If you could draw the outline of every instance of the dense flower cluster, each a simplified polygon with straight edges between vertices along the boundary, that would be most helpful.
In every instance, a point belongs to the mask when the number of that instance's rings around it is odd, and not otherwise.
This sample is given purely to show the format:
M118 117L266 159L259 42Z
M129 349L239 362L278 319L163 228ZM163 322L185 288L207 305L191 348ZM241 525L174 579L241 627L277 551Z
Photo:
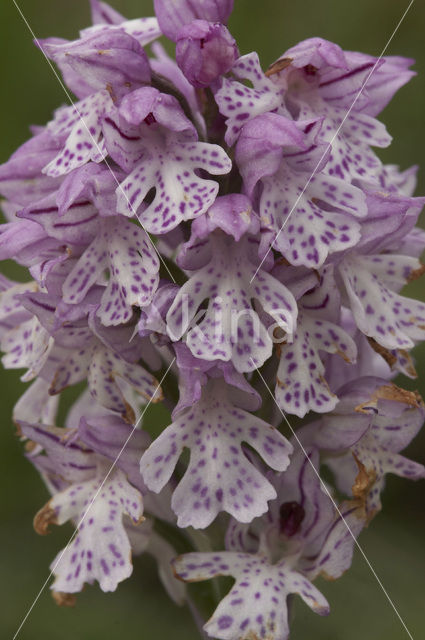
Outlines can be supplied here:
M413 479L425 477L424 468L399 454L422 427L425 409L420 397L393 384L395 374L415 375L410 349L425 336L425 305L400 294L401 287L424 272L419 257L425 245L425 233L415 226L425 199L412 196L416 172L382 164L372 147L387 147L392 139L376 117L411 75L411 60L346 52L332 43L315 37L293 46L263 73L256 52L241 56L226 25L234 0L155 0L156 17L128 21L103 2L91 0L93 23L73 42L52 38L36 43L59 68L76 103L58 108L48 125L33 127L31 136L0 169L0 188L6 220L0 230L0 259L12 259L29 270L31 280L21 283L1 277L1 343L5 368L24 368L23 381L33 381L15 407L14 419L30 460L40 472L53 498L35 515L35 530L44 535L51 524L75 523L77 535L52 564L55 599L67 605L86 583L97 582L109 592L132 573L131 555L146 552L156 556L161 577L171 597L181 604L189 597L184 583L232 575L235 583L204 627L209 636L225 640L264 639L284 640L288 635L287 597L297 593L318 615L328 614L329 604L312 582L318 575L336 579L350 566L357 535L381 507L381 494L387 472ZM58 397L65 389L76 384L80 394L62 426L57 428ZM162 403L170 424L156 433L151 403ZM156 40L163 34L176 44L176 63ZM193 530L210 527L208 550ZM328 466L333 485L320 481L322 466Z

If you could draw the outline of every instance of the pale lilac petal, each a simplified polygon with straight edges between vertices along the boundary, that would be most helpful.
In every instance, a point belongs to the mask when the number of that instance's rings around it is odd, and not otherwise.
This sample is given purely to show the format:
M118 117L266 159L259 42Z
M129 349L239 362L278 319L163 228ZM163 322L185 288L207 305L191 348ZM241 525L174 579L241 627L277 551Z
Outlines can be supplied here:
M175 143L167 150L154 149L147 159L133 171L117 190L118 212L128 216L134 215L151 189L155 188L154 200L139 214L139 218L145 229L151 233L162 234L176 227L181 221L195 218L206 212L213 203L218 192L218 183L197 176L195 170L203 169L214 175L226 174L231 170L231 163L226 153L219 146L201 142L191 143Z
M313 177L307 185L310 176L302 173L296 173L283 166L276 175L263 180L264 187L260 202L260 214L265 226L271 230L269 242L275 246L291 264L308 266L314 268L321 266L329 254L347 249L357 244L360 238L360 226L354 217L363 217L367 213L365 196L361 190L340 180L320 174Z
M33 379L39 374L47 359L53 344L51 336L41 324L36 317L34 317L6 332L3 336L0 342L0 349L6 353L2 358L2 364L7 369L24 368L28 370L22 377L22 381L28 381Z
M184 584L175 577L172 566L172 561L176 556L176 551L164 538L160 537L157 533L153 532L150 538L146 551L157 560L159 577L167 593L173 601L180 606L184 604L186 597L186 588Z
M59 241L71 244L81 245L85 245L91 242L98 231L99 226L98 211L96 207L90 202L86 200L73 203L69 208L64 216L60 217L58 207L55 201L55 196L51 195L33 205L28 205L19 212L19 217L27 219L37 223L44 229L46 235Z
M244 411L234 407L227 398L226 385L218 381L211 382L205 390L201 399L193 409L185 410L154 442L142 457L141 469L145 482L150 489L157 492L163 488L170 478L185 446L191 449L191 456L188 468L173 495L172 506L178 516L178 524L182 527L191 525L197 528L203 528L209 525L220 511L226 511L242 522L247 522L267 511L267 502L276 496L275 490L256 468L249 462L240 445L245 442L255 449L269 465L282 471L288 464L288 456L291 450L285 438L270 425Z
M1 225L0 232L0 259L16 258L19 262L20 254L25 252L26 249L30 250L34 245L38 248L41 243L46 239L46 234L44 230L39 224L32 221L22 220L10 222Z
M302 564L303 570L310 579L314 579L319 575L330 580L334 580L340 577L344 572L350 568L357 537L365 526L366 522L365 512L361 504L355 501L346 501L340 505L339 510L332 525L321 542L320 551L317 555L305 558Z
M272 350L272 342L271 333L263 323L257 311L252 305L252 299L256 299L262 306L265 313L272 318L281 330L291 335L294 329L297 312L296 302L289 290L261 268L251 283L256 270L254 264L249 261L250 240L245 238L236 244L230 245L224 239L217 248L221 245L221 252L215 252L211 262L196 272L181 288L167 314L167 331L173 341L180 339L189 328L187 343L194 356L206 360L232 360L236 369L241 372L252 371L270 357ZM205 298L209 300L207 309L202 318L196 317L200 305ZM195 317L199 324L194 324Z
M212 22L217 22L226 23L233 9L233 4L234 0L199 0L195 3L190 0L174 0L171 2L168 0L154 0L154 7L162 32L169 38L175 42L180 31L183 26L197 19L206 20Z
M192 114L198 125L201 131L205 134L205 122L200 110L200 106L197 99L195 88L191 85L177 65L175 61L170 57L160 43L153 43L152 50L156 57L150 59L150 64L153 71L158 74L168 79L179 91L185 98L191 110Z
M52 427L20 421L19 425L23 435L31 441L40 445L46 455L52 462L56 474L60 475L66 482L85 482L93 478L96 473L97 463L92 451L91 451L79 443L73 441L74 430Z
M147 491L140 474L140 454L147 449L151 441L149 434L141 429L135 429L114 415L101 416L96 415L84 417L79 421L78 432L78 437L85 445L108 459L124 472L129 481L135 487L144 495Z
M235 577L236 582L228 594L221 602L204 628L210 636L224 640L248 640L252 638L270 638L270 640L286 640L289 635L287 600L288 594L297 593L311 609L320 615L327 615L330 607L323 595L305 578L283 562L273 565L263 556L251 554L240 554L229 552L219 553L191 553L180 556L172 563L179 578L188 581L200 581L223 575Z
M340 271L358 328L366 335L372 337L380 344L387 349L409 349L413 347L414 341L423 339L425 328L425 304L399 295L388 287L386 283L393 281L394 276L382 272L386 265L385 258L377 257L376 263L371 256L367 264L363 264L363 256L353 256L341 262Z
M79 484L72 485L67 489L54 496L48 504L48 508L54 511L53 523L60 524L75 518L79 522L78 533L69 546L58 554L50 567L56 577L51 589L58 592L73 593L81 591L85 583L92 584L96 579L103 591L114 591L119 583L132 574L131 549L122 519L127 514L135 524L142 519L143 507L141 494L128 483L123 473L116 468L109 476L102 486L103 475L92 480Z
M47 424L54 424L56 419L57 410L59 402L59 397L52 397L49 393L49 383L41 378L37 378L26 390L16 403L13 410L13 420L29 422L38 420L42 423Z
M0 191L2 195L17 204L24 206L40 200L59 186L56 179L41 174L41 169L54 158L60 149L60 145L45 129L26 142L18 148L8 161L0 165Z
M117 14L117 18L109 24L106 21L84 29L80 33L81 37L85 37L103 32L123 32L131 36L143 47L152 42L161 36L161 32L156 17L146 17L127 20Z
M335 69L345 71L349 68L343 51L338 45L324 39L317 37L313 37L302 41L289 49L283 55L284 58L289 58L291 66L302 69L308 65L311 65L317 69L326 69L328 72Z
M338 354L346 360L351 361L355 359L357 350L354 342L348 334L337 325L325 320L317 320L304 314L300 314L293 343L281 346L276 388L275 395L279 407L286 412L303 417L308 411L313 410L319 413L325 413L334 409L338 401L337 397L330 389L325 378L325 367L320 356L320 351L330 353Z
M114 217L103 221L103 230L82 255L66 279L63 286L63 299L65 303L76 304L82 302L91 286L97 282L105 270L109 270L109 280L101 301L101 305L98 312L106 326L124 323L130 319L133 313L132 306L144 306L151 301L158 285L159 260L150 239L140 226L120 217Z
M363 466L364 472L369 481L364 490L366 508L369 518L381 509L381 493L384 487L386 474L391 473L407 479L416 480L425 478L425 469L424 465L414 462L399 454L380 446L379 440L371 434L367 433L355 446L353 449L359 461Z
M91 394L96 401L103 406L119 414L128 422L134 422L135 418L133 409L124 396L116 379L122 379L126 382L143 398L147 401L158 402L161 396L156 379L141 366L136 364L130 364L117 355L104 348L97 348L91 359L87 378Z
M378 65L368 82L366 91L369 100L363 110L363 112L375 117L381 112L390 101L396 92L417 74L413 71L409 70L409 67L416 62L412 59L396 56L384 56L382 65ZM357 57L363 55L356 53ZM346 54L350 57L349 53Z
M214 94L221 114L226 118L227 129L225 139L228 145L232 146L236 141L244 125L250 120L259 115L273 111L281 105L282 98L280 89L270 80L266 77L261 68L257 52L253 52L238 59L232 69L233 74L242 80L247 80L252 83L253 88L233 79L223 77L221 88Z
M118 110L119 114L128 125L135 126L145 124L143 131L145 131L151 127L156 124L161 125L167 129L176 132L186 132L188 135L188 139L194 139L195 135L195 131L193 125L184 113L179 102L174 96L162 93L158 90L152 87L144 87L130 93L124 97ZM150 120L146 121L149 116L154 116Z
M106 114L113 112L115 108L112 99L107 91L100 91L73 105L61 108L55 113L55 118L48 126L48 131L54 136L64 140L64 148L55 158L44 167L43 172L50 176L55 177L66 174L90 161L101 162L107 155L102 133L102 120Z
M108 90L115 99L120 98L131 90L150 82L151 77L149 63L145 52L137 40L121 30L104 28L90 33L85 33L81 39L71 42L58 43L47 40L38 41L44 53L58 65L67 81L71 73L81 80L87 88L86 93Z
M298 123L287 117L273 113L268 113L256 117L246 123L243 128L238 140L235 152L235 159L241 173L247 193L251 196L258 180L266 176L270 176L276 173L286 152L296 154L298 159L307 150L306 137Z
M120 24L124 19L124 17L105 2L98 0L90 0L91 15L93 24Z

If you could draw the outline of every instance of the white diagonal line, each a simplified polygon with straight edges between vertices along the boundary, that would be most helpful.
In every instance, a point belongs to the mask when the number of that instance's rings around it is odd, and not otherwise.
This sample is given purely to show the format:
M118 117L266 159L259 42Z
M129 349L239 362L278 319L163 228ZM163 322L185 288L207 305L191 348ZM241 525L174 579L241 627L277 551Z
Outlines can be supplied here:
M157 387L142 412L135 424L131 432L118 454L87 508L64 549L59 556L46 580L32 603L12 639L15 640L54 573L56 569L76 535L80 527L108 478L112 472L127 445L130 440L157 392L174 363L175 358L173 358ZM17 10L32 36L42 52L48 64L63 90L73 108L74 108L98 151L100 152L99 146L90 131L84 119L72 99L68 91L51 62L46 55L32 29L16 1L12 0ZM104 161L120 190L123 194L132 212L145 232L159 258L172 280L176 282L155 245L150 238L143 225L116 177L106 158Z
M252 363L261 379L268 392L271 396L278 409L301 449L312 468L318 479L324 492L327 494L339 516L343 522L366 563L379 585L387 600L391 606L407 634L410 640L414 640L412 635L398 610L383 584L356 538L346 520L329 491L328 487L324 483L314 465L310 459L303 445L289 421L285 413L278 404L269 386L251 358Z
M168 373L173 365L176 358L174 357L149 400L135 424L130 434L123 445L98 489L89 504L81 519L78 523L74 531L65 547L54 564L48 576L31 605L14 635L12 640L16 640L18 635L44 590L73 540L77 534L80 527L90 510L108 478L113 470L127 445L141 421L143 417L161 386Z
M13 638L15 640L48 583L61 560L77 533L79 528L115 466L153 399L156 392L164 380L175 361L175 357L168 367L157 388L147 404L109 470L65 547L53 567L48 577L27 612ZM284 413L277 404L273 394L260 372L253 363L259 375L284 419L316 474L323 488L353 539L356 545L402 625L411 640L413 638L401 616L374 569L354 535L345 519L307 454L303 446ZM414 2L411 0L375 64L363 84L331 140L330 145L334 141L363 91ZM16 0L12 0L21 17L41 50L46 60L67 97L70 103L76 111L83 125L88 132L96 148L100 151L98 144L90 132L88 127L55 69L42 48ZM287 223L294 210L314 176L326 153L324 152L299 196L273 241L274 243ZM105 163L126 200L132 212L142 227L146 231L129 200L122 188L107 160ZM252 278L251 283L256 276L272 247L271 244ZM154 244L151 243L173 281L175 280Z
M399 21L367 77L363 83L350 107L346 113L342 121L328 144L330 147L335 140L364 90L366 86L392 41L413 4L415 0L411 0ZM250 281L251 284L271 250L273 245L285 227L309 185L316 174L317 170L327 153L327 148L323 153L301 192L295 202L279 230L270 244L267 251L261 261Z
M53 65L41 46L39 41L19 6L15 0L12 1L32 36L35 42L40 50L64 92L68 100L77 113L82 124L88 133L99 154L102 154L100 147L90 131L89 128L67 89ZM104 162L114 179L118 188L126 200L131 211L140 224L142 228L145 232L154 249L157 254L159 259L174 283L176 283L175 279L166 264L157 248L151 239L134 208L112 169L107 159L105 157Z

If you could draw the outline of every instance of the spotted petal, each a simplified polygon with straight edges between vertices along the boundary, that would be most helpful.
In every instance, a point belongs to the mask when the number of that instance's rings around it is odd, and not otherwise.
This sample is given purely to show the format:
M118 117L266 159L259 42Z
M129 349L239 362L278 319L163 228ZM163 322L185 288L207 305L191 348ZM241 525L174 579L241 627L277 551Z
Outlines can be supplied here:
M90 161L101 162L107 155L102 133L102 120L105 115L115 109L111 97L107 91L99 91L72 106L62 107L56 112L54 120L48 125L48 129L52 135L64 140L64 149L44 167L43 172L49 176L56 177L68 173L74 169L83 165Z
M91 287L100 280L106 269L110 272L107 286L102 296L101 303L98 313L104 325L114 325L126 323L133 314L132 306L144 306L150 302L158 285L159 261L152 243L144 230L140 226L120 217L104 219L102 225L102 233L96 237L77 262L65 281L63 287L63 299L66 304L80 304Z
M288 456L291 451L290 445L278 431L260 419L233 405L229 399L225 383L219 380L210 382L203 392L202 398L193 408L183 411L165 431L154 442L141 458L141 470L146 484L151 490L159 492L169 480L185 446L191 450L189 466L173 495L172 506L178 517L178 525L182 527L191 526L203 528L209 525L220 511L226 511L242 522L247 522L267 511L267 502L276 496L275 490L243 453L241 446L244 441L255 449L270 466L277 470L284 470L288 464Z
M127 20L120 14L106 3L99 0L90 0L93 26L80 31L80 35L83 36L104 30L119 29L132 36L144 47L151 42L161 36L161 32L156 17L144 17L131 20Z
M132 571L130 543L123 524L123 516L128 515L135 524L142 519L143 508L142 497L138 490L130 485L121 471L115 468L104 482L108 467L104 466L96 478L77 484L73 484L68 488L54 496L45 507L46 517L54 524L62 524L69 520L76 520L79 531L71 544L58 554L50 567L56 578L51 588L56 592L73 593L81 591L85 583L93 584L96 579L103 591L114 591L119 583L131 575Z
M252 306L252 299L257 300L266 312L282 330L291 335L294 328L297 312L296 302L289 290L272 276L262 269L255 275L255 266L248 258L251 248L249 239L244 238L238 243L230 244L223 238L217 241L211 262L196 272L180 290L167 315L167 330L173 341L180 339L189 328L187 343L194 356L206 360L232 360L236 369L241 372L252 371L270 357L272 350L272 338L257 312ZM199 307L205 299L210 300L203 319L196 326L192 324Z
M391 139L383 124L366 114L352 113L347 117L347 112L345 108L323 108L327 116L322 129L322 141L331 143L332 149L327 168L329 175L340 178L349 182L354 179L366 179L373 181L381 171L382 163L369 146L387 147L391 143Z
M118 355L103 347L97 347L91 359L88 374L88 383L92 396L98 403L107 408L122 415L129 422L135 422L134 411L125 397L118 380L125 380L145 401L158 402L161 398L161 393L155 378L144 369L141 365L129 363Z
M50 384L41 378L37 378L26 390L16 403L13 410L13 421L21 420L28 421L39 421L46 424L54 424L57 412L59 398L53 397L48 393Z
M356 470L360 472L360 478L365 478L364 485L359 481L366 503L366 509L369 517L373 515L381 509L381 500L380 495L384 487L386 474L391 473L407 479L416 480L425 478L425 466L415 462L385 447L381 446L378 439L369 432L352 448L359 462L362 466Z
M324 417L314 430L313 435L315 442L321 449L342 454L327 457L326 463L333 471L339 488L350 496L351 492L364 503L369 518L381 509L380 494L384 486L385 474L390 473L412 479L423 478L425 473L423 465L411 461L399 454L414 438L423 424L424 414L423 404L418 394L401 389L378 378L364 377L347 384L340 391L341 401L336 410Z
M281 346L276 388L275 395L279 407L286 412L302 417L310 410L320 413L325 413L332 410L336 406L338 399L336 395L332 393L324 377L325 367L320 356L319 351L330 353L339 353L345 360L352 361L356 358L356 347L354 341L345 331L335 324L324 320L318 320L305 314L300 314L298 319L297 328L292 344Z
M347 249L355 245L360 240L360 226L353 217L363 217L367 212L365 196L361 190L340 180L320 174L312 177L308 174L295 172L284 165L274 176L263 179L264 188L260 203L260 213L266 227L270 229L271 242L291 264L316 268L322 265L329 254Z
M202 169L214 175L227 174L231 169L232 164L226 153L219 146L201 142L177 142L169 145L169 149L152 148L142 163L135 168L117 190L118 212L128 216L135 214L151 189L155 187L155 195L152 202L141 212L139 218L145 229L150 233L161 234L171 230L183 221L195 218L206 212L213 203L218 193L218 183L198 176L195 172Z
M414 345L414 341L424 339L425 333L425 304L399 295L387 285L394 285L394 281L400 281L400 261L395 262L391 269L391 258L377 256L375 261L373 256L366 257L353 255L344 259L340 266L340 271L357 325L364 334L373 338L381 345L388 349L411 349ZM405 268L409 267L406 273L411 273L411 262L409 258L405 262Z
M266 638L272 640L287 640L289 633L287 598L291 593L298 594L311 609L320 615L327 615L330 607L323 595L303 576L294 570L285 561L272 565L264 556L229 552L220 553L191 553L180 556L173 562L175 572L181 579L192 582L206 580L221 575L234 577L236 582L228 594L221 602L204 628L211 637L227 640L249 640L253 638Z
M2 338L0 345L2 351L6 352L2 359L2 363L5 368L26 368L27 372L23 375L22 380L27 381L34 379L40 372L47 359L53 343L52 338L36 317L33 317L6 332Z
M232 69L232 73L238 78L250 81L254 87L252 88L236 80L228 78L223 78L221 88L216 92L215 97L221 114L226 117L227 132L224 138L230 147L235 143L244 124L256 116L273 111L280 106L282 99L280 89L270 80L266 77L262 70L257 53L253 52L238 59Z

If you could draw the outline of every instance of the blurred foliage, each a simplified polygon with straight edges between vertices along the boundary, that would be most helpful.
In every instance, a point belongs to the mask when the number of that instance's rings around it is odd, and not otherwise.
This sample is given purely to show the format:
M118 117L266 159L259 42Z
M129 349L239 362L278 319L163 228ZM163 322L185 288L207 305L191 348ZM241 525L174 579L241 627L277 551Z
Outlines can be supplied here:
M0 624L0 637L12 637L47 577L49 563L71 535L71 527L60 527L46 539L37 537L31 527L32 516L48 497L39 477L22 455L22 445L15 436L10 417L13 405L23 390L18 371L2 372L0 389L4 427L0 435L1 461L2 525L0 531L1 564L0 595L3 606ZM265 67L296 42L311 36L320 36L335 41L344 48L379 55L408 5L407 0L360 0L356 2L329 0L300 0L296 2L281 0L237 0L230 27L239 44L241 53L257 50ZM199 635L187 611L177 609L164 594L151 559L136 559L132 579L122 583L115 594L102 594L97 587L89 587L79 596L76 610L58 609L45 588L18 636L22 640L41 638L48 640L91 640L127 637L195 640ZM413 637L420 638L424 627L423 600L425 577L423 485L390 478L384 497L384 513L378 517L360 539L363 550L402 616ZM0 55L2 63L2 100L0 104L0 161L6 160L16 147L28 138L28 124L42 124L49 120L53 109L67 101L63 90L42 55L33 45L30 31L11 0L2 0L0 7ZM337 583L320 583L333 608L328 619L319 619L302 604L298 606L292 636L296 640L313 637L317 640L354 640L360 637L370 640L398 640L408 636L364 558L357 551L352 570ZM382 153L383 160L406 167L415 164L424 165L419 174L418 193L425 193L424 128L425 98L425 50L423 46L425 3L415 2L385 53L416 58L418 76L398 94L381 117L394 137L393 145ZM36 37L57 36L74 39L79 29L90 22L87 0L17 0L20 8ZM152 14L152 2L129 0L114 0L113 5L128 18ZM419 382L402 382L425 392L425 347L416 351ZM409 449L407 454L424 463L425 438L422 434ZM425 299L424 284L419 282L410 287L409 294Z

